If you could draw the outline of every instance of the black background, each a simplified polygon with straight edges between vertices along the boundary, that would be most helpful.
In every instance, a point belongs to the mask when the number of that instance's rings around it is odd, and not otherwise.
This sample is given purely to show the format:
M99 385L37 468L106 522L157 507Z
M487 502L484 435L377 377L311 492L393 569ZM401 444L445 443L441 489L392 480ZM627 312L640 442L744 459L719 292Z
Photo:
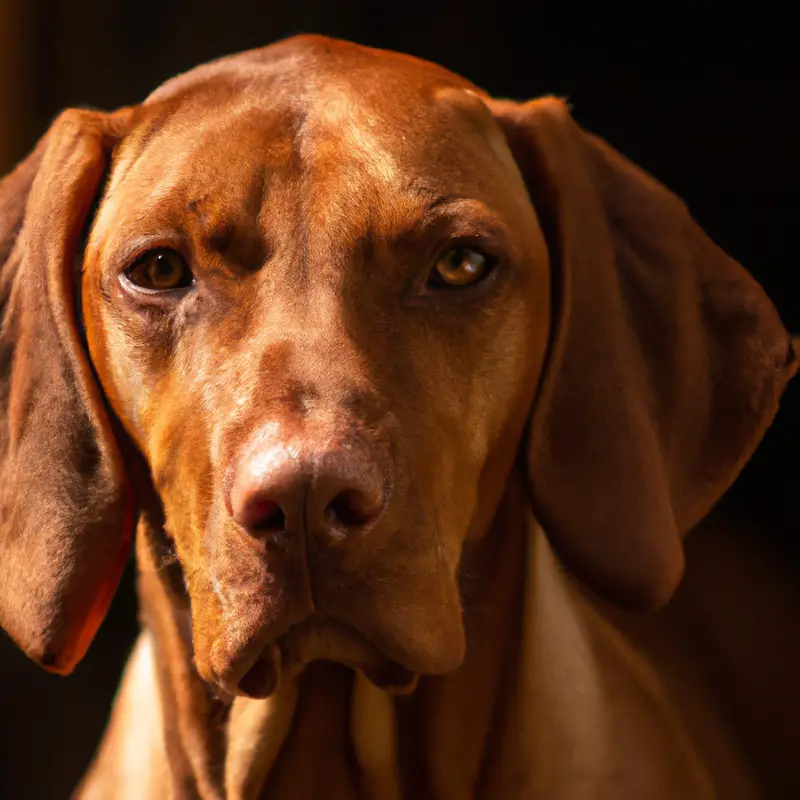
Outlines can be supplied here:
M800 334L800 297L796 281L800 167L796 109L800 72L795 62L792 14L769 4L746 4L736 13L727 5L642 3L638 14L608 5L452 3L313 2L298 0L290 4L234 0L206 5L181 0L18 2L0 1L15 59L0 80L13 98L1 120L3 172L26 153L60 108L72 105L110 108L139 101L164 79L208 59L301 32L317 32L407 52L439 62L497 95L523 98L551 92L569 97L578 121L606 139L685 198L697 219L720 245L749 268L768 290L789 328ZM27 662L0 633L0 798L65 798L88 762L101 731L136 625L131 570L88 657L69 680L51 677ZM725 502L741 516L759 519L762 535L798 564L796 492L800 491L800 468L795 453L800 431L800 386L791 388L774 427Z

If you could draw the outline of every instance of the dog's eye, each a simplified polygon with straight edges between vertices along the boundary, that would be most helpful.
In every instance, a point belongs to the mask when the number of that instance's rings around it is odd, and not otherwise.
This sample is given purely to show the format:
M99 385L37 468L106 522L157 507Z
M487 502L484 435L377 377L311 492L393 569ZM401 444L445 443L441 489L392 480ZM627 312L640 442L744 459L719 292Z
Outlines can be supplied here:
M439 258L428 280L428 286L434 288L462 288L478 282L488 274L494 265L490 257L474 249L463 246L457 246L449 249Z
M129 281L137 287L143 289L156 292L167 291L190 286L193 282L193 275L182 257L174 250L162 249L152 251L141 257L125 274Z

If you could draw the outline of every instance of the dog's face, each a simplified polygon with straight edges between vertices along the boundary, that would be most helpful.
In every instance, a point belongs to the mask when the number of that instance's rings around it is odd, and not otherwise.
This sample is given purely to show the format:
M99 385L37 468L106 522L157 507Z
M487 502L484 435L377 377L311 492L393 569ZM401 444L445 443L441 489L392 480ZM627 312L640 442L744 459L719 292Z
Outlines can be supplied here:
M469 84L429 64L352 49L338 58L295 46L255 65L245 86L233 66L209 80L181 79L153 96L115 156L86 248L83 269L83 312L91 358L109 402L150 467L191 602L195 658L201 675L226 691L265 695L274 688L277 673L323 657L362 668L378 682L404 685L416 673L438 673L456 668L465 652L457 572L464 543L485 533L497 506L528 415L547 344L550 300L548 252L522 178L492 113Z
M525 103L495 100L434 64L319 37L299 37L193 70L163 86L143 105L106 113L68 110L57 119L31 155L0 185L0 623L29 655L55 672L68 672L80 661L108 607L123 568L137 509L147 522L137 545L153 593L165 591L181 631L191 613L194 655L200 674L224 693L270 694L279 675L319 658L361 667L377 684L409 688L417 675L455 669L465 651L458 569L468 551L482 571L479 541L489 528L518 453L518 480L505 506L522 529L520 503L527 502L564 566L604 598L627 608L655 608L668 600L683 572L682 537L711 507L741 470L772 418L799 358L776 310L751 276L710 241L674 195L573 121L565 102L548 97ZM82 283L75 283L75 254L81 253Z

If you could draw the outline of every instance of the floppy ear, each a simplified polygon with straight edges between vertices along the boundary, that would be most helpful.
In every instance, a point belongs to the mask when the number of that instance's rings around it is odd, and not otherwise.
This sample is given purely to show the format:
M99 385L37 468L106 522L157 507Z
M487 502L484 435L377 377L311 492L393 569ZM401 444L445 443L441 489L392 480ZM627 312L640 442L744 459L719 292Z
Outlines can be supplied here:
M524 177L547 238L555 287L551 349L528 428L526 462L532 508L566 567L606 599L628 608L652 608L667 602L683 572L682 535L697 523L735 479L773 419L785 384L797 368L797 355L773 305L753 278L705 235L676 196L599 139L578 128L563 101L548 98L523 104L506 101L489 101Z
M133 523L132 496L107 414L84 347L76 317L76 298L79 291L78 249L88 214L103 177L109 152L127 124L128 110L112 115L72 110L62 113L26 161L0 183L0 623L29 656L51 671L68 674L83 656L109 606L125 564Z

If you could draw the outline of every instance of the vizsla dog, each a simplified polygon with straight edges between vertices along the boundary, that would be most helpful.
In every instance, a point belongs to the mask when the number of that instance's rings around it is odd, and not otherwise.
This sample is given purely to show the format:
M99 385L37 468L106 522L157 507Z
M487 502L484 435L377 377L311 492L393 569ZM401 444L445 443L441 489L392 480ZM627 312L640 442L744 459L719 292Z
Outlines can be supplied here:
M97 758L76 795L82 798L483 799L616 798L621 800L760 797L758 769L744 758L733 728L700 683L673 668L693 661L670 647L639 648L625 612L664 606L682 579L684 534L704 517L740 471L771 421L798 359L790 337L758 283L700 230L677 197L576 123L562 100L499 101L444 69L418 59L304 35L198 68L166 83L143 104L108 114L70 109L57 119L30 157L0 184L0 622L24 651L50 671L68 673L78 664L104 617L135 535L143 624Z

